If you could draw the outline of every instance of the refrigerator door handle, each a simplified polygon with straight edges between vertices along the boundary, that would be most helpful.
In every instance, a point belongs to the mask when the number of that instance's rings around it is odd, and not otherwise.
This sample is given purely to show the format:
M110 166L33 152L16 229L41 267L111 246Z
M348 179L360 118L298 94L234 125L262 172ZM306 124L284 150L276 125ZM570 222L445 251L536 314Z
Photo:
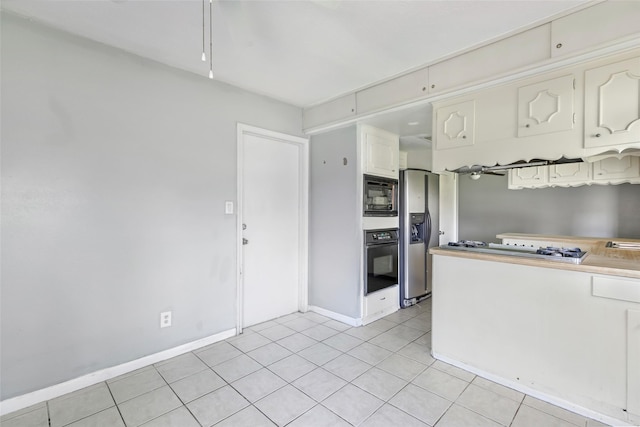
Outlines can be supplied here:
M432 222L430 213L427 209L426 215L427 215L426 227L427 227L424 239L425 244L428 248L430 243L432 230Z

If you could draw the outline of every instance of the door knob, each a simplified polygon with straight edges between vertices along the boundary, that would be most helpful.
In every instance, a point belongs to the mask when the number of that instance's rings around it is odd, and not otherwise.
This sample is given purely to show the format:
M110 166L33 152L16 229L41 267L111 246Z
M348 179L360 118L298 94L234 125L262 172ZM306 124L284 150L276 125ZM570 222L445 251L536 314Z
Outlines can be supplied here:
M242 240L242 244L245 245L247 245L249 243L248 239L244 238Z

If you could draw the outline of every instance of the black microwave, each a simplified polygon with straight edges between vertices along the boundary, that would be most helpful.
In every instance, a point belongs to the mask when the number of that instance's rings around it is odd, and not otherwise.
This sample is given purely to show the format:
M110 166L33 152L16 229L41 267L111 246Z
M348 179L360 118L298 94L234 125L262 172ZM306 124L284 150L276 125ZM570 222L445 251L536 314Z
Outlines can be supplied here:
M380 177L376 176L364 175L364 184L363 186L364 200L363 216L398 216L397 204L398 204L398 179Z

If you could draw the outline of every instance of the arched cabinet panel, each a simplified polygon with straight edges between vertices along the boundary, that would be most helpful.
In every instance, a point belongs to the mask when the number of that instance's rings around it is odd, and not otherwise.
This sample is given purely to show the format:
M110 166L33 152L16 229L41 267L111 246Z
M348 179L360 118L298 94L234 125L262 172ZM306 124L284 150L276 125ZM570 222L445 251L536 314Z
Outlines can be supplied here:
M562 77L544 81L518 88L518 137L537 135L572 129L574 124L574 78L572 74Z
M618 149L623 149L626 144L640 143L640 57L588 70L585 73L585 148L595 147L618 146Z

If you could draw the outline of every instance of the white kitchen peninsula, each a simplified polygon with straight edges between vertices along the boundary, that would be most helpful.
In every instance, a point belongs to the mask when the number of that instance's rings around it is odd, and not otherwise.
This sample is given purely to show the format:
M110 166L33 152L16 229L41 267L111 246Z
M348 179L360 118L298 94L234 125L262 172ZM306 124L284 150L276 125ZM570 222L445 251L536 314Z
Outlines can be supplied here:
M586 240L581 244L591 252L580 265L550 261L434 248L433 326L432 339L433 356L518 390L566 408L615 425L640 424L640 251L605 248L605 241ZM528 235L531 241L545 238Z

